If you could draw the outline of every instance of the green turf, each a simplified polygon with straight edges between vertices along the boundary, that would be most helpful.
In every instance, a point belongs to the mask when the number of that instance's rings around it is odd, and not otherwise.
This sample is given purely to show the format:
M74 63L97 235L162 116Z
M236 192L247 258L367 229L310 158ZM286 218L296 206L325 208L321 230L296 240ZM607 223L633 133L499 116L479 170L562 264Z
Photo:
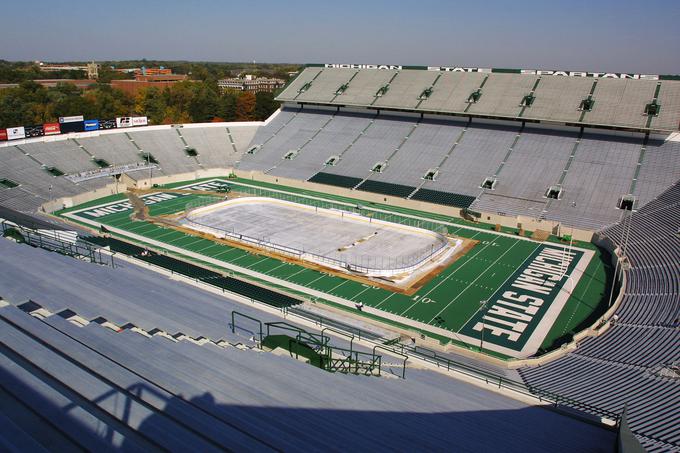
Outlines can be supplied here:
M274 259L249 253L242 250L184 234L177 231L130 219L130 211L118 212L96 219L99 223L120 229L231 264L352 301L359 302L382 311L445 329L453 333L457 333L479 309L481 300L487 300L541 244L494 233L489 225L474 224L474 230L467 221L452 217L374 203L367 203L348 198L247 180L230 180L230 183L256 185L261 189L285 190L287 196L298 196L294 201L317 204L321 202L299 197L308 196L323 198L326 203L338 203L361 204L376 217L404 223L416 221L405 216L417 217L431 221L420 220L420 226L434 228L443 226L439 222L448 222L447 230L452 234L481 241L472 250L438 275L412 296L395 293ZM542 345L544 349L556 344L569 333L580 327L593 316L604 297L608 268L605 257L598 252L575 289L574 293L554 324ZM184 210L187 204L206 197L200 194L185 195L148 206L151 215L170 214ZM115 195L61 211L60 215L114 201L125 200L124 195ZM188 183L174 183L171 187L180 187ZM443 340L441 336L428 332L430 336ZM240 190L254 190L241 186Z

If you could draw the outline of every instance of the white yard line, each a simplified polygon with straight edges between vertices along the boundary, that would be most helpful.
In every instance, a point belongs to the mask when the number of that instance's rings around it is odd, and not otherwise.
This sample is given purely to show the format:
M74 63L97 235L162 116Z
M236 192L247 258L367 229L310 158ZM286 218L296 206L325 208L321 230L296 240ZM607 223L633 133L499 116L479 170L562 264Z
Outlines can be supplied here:
M494 265L508 253L511 249L519 243L515 242L504 252L492 263L469 284L452 300L440 311L429 321L431 322L440 315L464 293L468 289L475 284L476 281L478 280L491 269L492 269Z
M504 286L507 282L514 274L516 269L520 269L533 254L542 244L538 244L527 256L523 262L521 263L519 267L514 268L513 272L511 272L509 276L504 280L502 284L497 287L494 291L494 294L500 288ZM468 318L461 326L465 326L482 308L480 303L480 307L475 311L473 315Z
M396 294L396 293L393 292L385 298L379 303L374 307L377 308L385 302Z
M410 310L424 299L431 293L444 283L446 282L455 274L478 255L495 242L497 238L494 238L491 242L483 247L479 250L473 255L464 263L459 267L449 274L426 293L416 301L409 307L400 314L403 315ZM472 236L475 237L478 233Z

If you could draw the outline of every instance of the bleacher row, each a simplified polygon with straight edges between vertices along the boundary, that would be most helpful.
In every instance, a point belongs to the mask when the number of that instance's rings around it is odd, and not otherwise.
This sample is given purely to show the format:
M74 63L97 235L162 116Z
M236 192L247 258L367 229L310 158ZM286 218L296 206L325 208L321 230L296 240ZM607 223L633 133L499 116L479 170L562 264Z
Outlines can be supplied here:
M48 200L71 196L101 188L113 181L108 177L74 183L62 176L54 176L45 169L54 168L65 174L74 174L99 168L94 159L101 159L111 165L145 163L149 154L158 162L158 168L151 174L164 175L191 172L198 169L221 168L232 168L246 149L255 131L255 126L213 127L179 128L121 133L108 133L97 136L55 141L32 142L0 147L0 180L5 179L18 183L18 187L5 187L0 184L0 204L24 212L34 211ZM195 158L188 155L184 150L189 147L195 149L198 154ZM145 177L149 170L142 170ZM132 176L140 173L133 171Z
M631 268L625 271L628 282L614 325L601 337L585 339L577 350L558 360L536 368L524 368L519 371L527 385L544 386L548 389L588 403L619 412L627 403L630 426L649 451L672 451L680 448L680 335L680 227L680 183L677 183L646 206L602 232L622 248Z
M680 114L680 80L637 80L631 79L574 77L528 74L465 72L445 72L410 69L355 69L308 67L276 98L281 101L291 102L406 110L526 119L570 123L677 131ZM646 108L654 99L661 108L656 116L646 115ZM590 110L582 108L582 102L589 97L594 101ZM469 102L474 91L479 93L476 102ZM532 95L532 102L527 105L525 98ZM340 87L345 88L338 94Z
M489 392L472 385L422 370L409 370L409 379L366 378L329 373L289 358L255 352L242 347L256 331L256 325L241 321L234 334L229 327L230 309L267 321L283 319L156 274L120 260L116 268L98 266L0 239L1 293L13 304L0 307L0 421L0 448L4 451L217 451L320 451L339 446L352 450L398 450L408 446L437 450L453 445L474 451L495 449L498 439L483 435L492 426L509 451L576 451L613 443L614 433ZM526 425L533 428L530 436L523 432ZM18 307L42 317L32 317Z
M524 127L425 118L284 108L274 121L258 130L247 152L237 167L242 170L254 170L277 176L461 207L469 207L477 211L552 220L587 229L598 229L618 221L622 213L617 207L620 197L630 194L637 197L636 206L644 205L680 178L680 141L609 135L592 132L581 133ZM560 199L550 199L545 196L551 186L560 187ZM492 189L482 187L487 178L493 183Z

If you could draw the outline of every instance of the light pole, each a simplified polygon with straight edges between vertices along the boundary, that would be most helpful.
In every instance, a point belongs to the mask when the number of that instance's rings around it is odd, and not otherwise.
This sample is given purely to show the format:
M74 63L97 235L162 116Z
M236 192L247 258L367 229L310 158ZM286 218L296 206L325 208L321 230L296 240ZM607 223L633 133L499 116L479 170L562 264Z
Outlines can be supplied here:
M483 353L483 344L485 325L484 327L484 323L483 326L481 330L480 352L481 353ZM485 311L488 300L480 300L480 310Z

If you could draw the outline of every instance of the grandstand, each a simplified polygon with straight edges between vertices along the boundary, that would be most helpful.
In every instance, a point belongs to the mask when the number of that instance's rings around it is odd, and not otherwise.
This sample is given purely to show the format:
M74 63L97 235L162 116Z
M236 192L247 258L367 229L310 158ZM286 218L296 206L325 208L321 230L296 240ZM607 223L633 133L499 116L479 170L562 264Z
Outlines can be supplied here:
M627 425L648 452L680 449L679 413L680 227L680 81L665 76L605 77L558 75L545 71L346 67L327 65L307 67L277 96L283 107L265 123L153 126L0 142L0 206L38 217L57 211L89 246L114 252L111 267L0 240L2 348L3 448L98 448L308 449L321 439L344 448L403 448L406 444L441 450L440 438L464 449L496 449L499 436L506 438L508 451L608 449L615 437L611 430L559 415L563 410L597 422L617 421L626 407ZM174 216L199 196L178 193L179 200L152 198L164 190L204 191L217 198L217 189L240 191L236 196L276 196L291 202L417 222L435 222L464 237L486 241L474 252L496 245L501 251L470 262L480 270L459 280L481 286L474 295L456 291L462 318L452 347L441 347L446 323L457 322L429 298L439 281L414 296L418 307L403 325L404 298L318 272L172 232L131 219L133 203L123 209L127 189L147 190L149 216ZM572 282L571 293L582 295L579 303L565 310L532 355L503 356L494 347L490 329L478 339L463 325L487 307L479 304L501 287L486 271L509 278L538 247L533 234L551 235L546 246L602 255L581 269L591 282ZM323 337L329 327L336 346L374 355L379 345L385 367L381 378L322 372L293 359L262 352L256 324L285 322ZM496 266L513 247L528 251ZM88 224L65 214L95 212ZM84 172L98 176L78 182L67 178ZM119 166L147 164L143 169L115 171ZM228 317L234 311L246 315L240 323ZM442 283L459 270L453 267L442 275ZM559 412L534 407L548 403ZM405 372L406 380L386 378ZM466 376L464 382L441 375Z

